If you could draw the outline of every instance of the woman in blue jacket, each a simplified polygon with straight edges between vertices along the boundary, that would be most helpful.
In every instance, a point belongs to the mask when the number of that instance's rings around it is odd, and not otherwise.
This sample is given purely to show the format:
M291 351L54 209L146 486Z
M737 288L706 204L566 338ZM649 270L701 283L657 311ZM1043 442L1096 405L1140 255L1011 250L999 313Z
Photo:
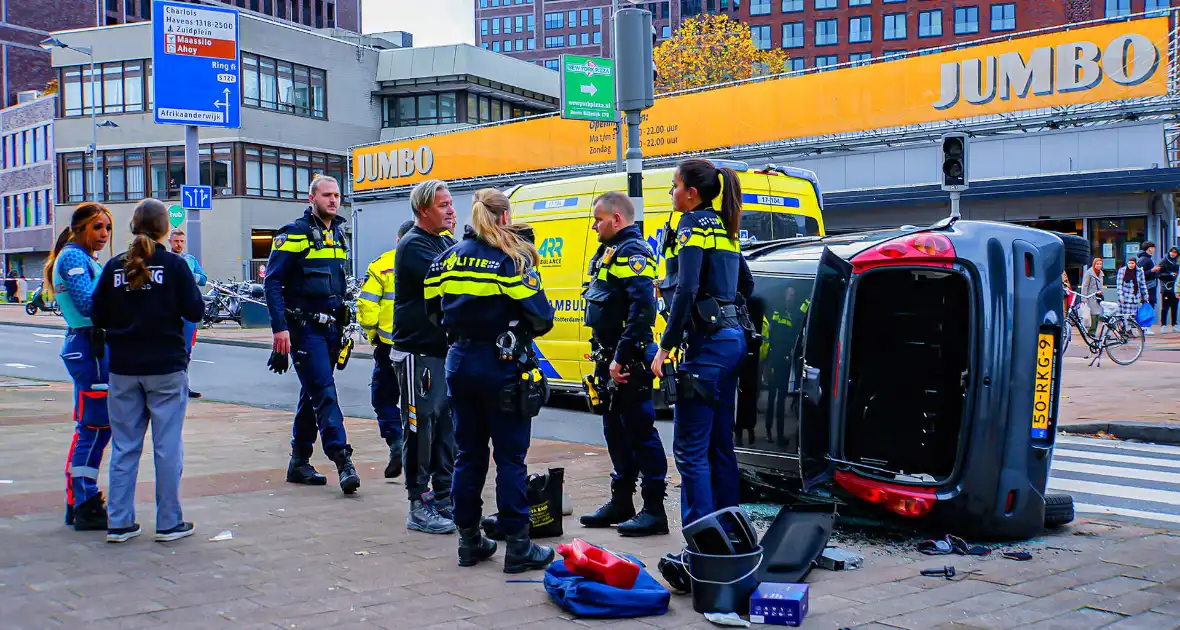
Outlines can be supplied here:
M107 408L108 366L102 332L91 322L92 298L101 270L96 256L109 242L112 226L111 213L99 203L90 202L76 206L70 225L62 230L44 268L44 283L56 297L68 329L61 356L74 383L74 404L73 419L76 425L66 464L67 504L65 522L79 531L106 530L107 514L102 493L98 490L97 479L104 451L110 439L110 428Z

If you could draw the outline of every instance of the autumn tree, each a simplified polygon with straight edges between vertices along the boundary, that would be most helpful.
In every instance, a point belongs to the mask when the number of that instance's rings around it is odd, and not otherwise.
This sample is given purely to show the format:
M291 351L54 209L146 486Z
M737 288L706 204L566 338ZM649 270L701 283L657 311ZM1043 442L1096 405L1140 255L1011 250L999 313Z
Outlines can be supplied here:
M708 86L783 72L787 57L782 49L760 50L755 46L749 25L733 20L726 15L707 14L702 16L686 19L672 37L661 44L653 51L657 75L656 91L660 93Z

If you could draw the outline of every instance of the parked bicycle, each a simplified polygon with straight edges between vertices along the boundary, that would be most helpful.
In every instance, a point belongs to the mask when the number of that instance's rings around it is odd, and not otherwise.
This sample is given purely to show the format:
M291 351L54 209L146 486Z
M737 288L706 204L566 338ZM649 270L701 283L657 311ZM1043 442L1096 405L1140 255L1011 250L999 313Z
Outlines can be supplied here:
M1101 356L1104 351L1111 360L1120 365L1130 365L1141 357L1145 344L1145 336L1142 328L1133 316L1118 314L1119 307L1117 303L1101 301L1102 313L1091 313L1091 317L1098 317L1100 322L1095 335L1091 335L1082 318L1081 307L1085 301L1098 295L1084 296L1072 290L1067 292L1074 297L1073 303L1067 313L1067 333L1069 324L1075 328L1087 345L1092 358L1089 365L1101 364ZM1073 334L1065 334L1062 346L1063 357L1068 348Z
M250 295L250 282L210 282L211 287L204 297L206 305L202 326L207 328L216 323L231 321L241 324L241 299Z

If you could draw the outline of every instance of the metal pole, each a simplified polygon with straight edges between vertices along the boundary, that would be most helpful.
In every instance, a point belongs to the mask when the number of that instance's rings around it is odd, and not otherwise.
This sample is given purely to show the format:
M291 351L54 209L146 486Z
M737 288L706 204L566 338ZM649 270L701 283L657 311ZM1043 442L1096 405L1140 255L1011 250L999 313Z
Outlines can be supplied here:
M616 112L615 120L616 166L616 172L622 172L625 170L622 143L623 128L622 127L622 117L620 113ZM615 38L616 34L614 26L615 22L615 17L619 9L618 0L612 0L611 11L611 58L614 62L614 66L617 74L618 62L618 47Z
M352 275L354 279L359 279L359 253L358 249L359 241L359 221L361 210L360 208L354 208L352 214L352 246L351 251L352 259L352 267L353 271Z
M960 208L960 201L961 193L956 191L950 193L951 207L951 217L957 219L961 219Z
M92 49L90 56L90 82L91 102L92 142L91 148L92 170L92 201L98 202L99 172L97 154L97 125L96 118L98 105L96 101L96 95L95 84L96 80L95 73L94 54Z
M190 185L200 185L200 167L198 126L193 125L185 125L185 184ZM201 223L200 210L192 209L187 211L186 229L189 252L200 262L202 256Z
M640 139L640 126L642 118L642 111L627 111L626 116L627 120L628 144L626 155L626 164L628 187L628 195L635 208L635 221L641 225L644 217L643 194L642 151Z

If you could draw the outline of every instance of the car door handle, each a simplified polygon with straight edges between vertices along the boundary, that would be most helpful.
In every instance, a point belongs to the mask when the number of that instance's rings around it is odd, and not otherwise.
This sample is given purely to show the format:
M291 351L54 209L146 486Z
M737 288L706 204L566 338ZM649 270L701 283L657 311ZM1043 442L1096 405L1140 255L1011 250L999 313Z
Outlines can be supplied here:
M820 376L820 369L803 364L801 391L805 399L813 403L818 403L822 396L822 389L819 382Z

